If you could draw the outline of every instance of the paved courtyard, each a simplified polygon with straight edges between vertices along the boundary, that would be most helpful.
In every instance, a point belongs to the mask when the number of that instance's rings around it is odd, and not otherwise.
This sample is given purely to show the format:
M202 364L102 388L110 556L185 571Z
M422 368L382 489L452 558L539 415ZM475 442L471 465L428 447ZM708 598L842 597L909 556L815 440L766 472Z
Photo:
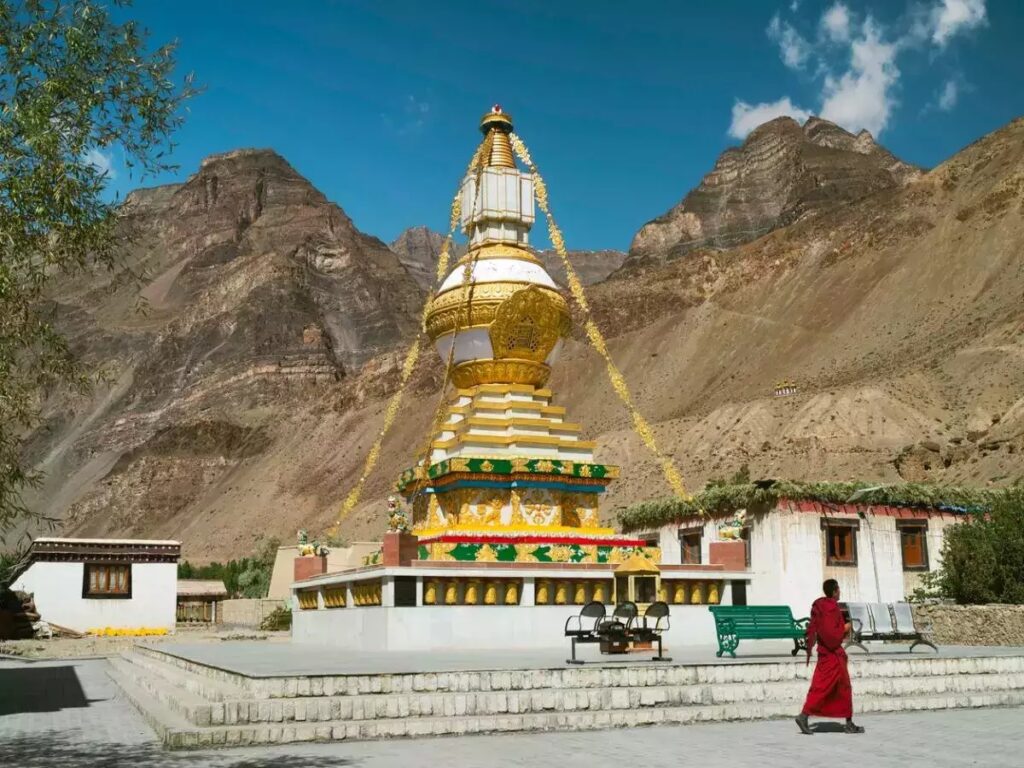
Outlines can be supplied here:
M508 669L564 669L569 650L567 645L549 649L496 651L447 651L352 653L328 646L252 641L238 641L229 643L165 643L158 646L159 650L207 665L253 677L436 672ZM792 642L767 640L741 645L736 659L715 657L715 646L674 648L667 651L675 664L752 664L768 662L792 663ZM870 658L857 649L849 652L854 664L865 658L878 659L987 657L1023 655L1024 649L1013 646L944 646L937 652L920 647L911 655L906 644L880 644L872 644ZM619 656L602 655L596 645L579 645L577 651L578 658L606 666L629 665L649 661L653 651Z
M152 767L207 766L243 768L308 767L406 768L442 764L449 768L473 768L557 765L561 768L620 768L623 764L655 768L691 765L703 768L757 766L797 766L835 764L869 765L875 768L1002 766L1020 764L1019 734L1024 720L1024 709L969 710L866 716L862 720L868 731L864 736L849 736L827 729L810 738L797 735L795 726L787 721L642 728L597 732L553 733L447 738L422 741L390 741L234 749L209 752L165 752L149 728L106 676L104 660L29 663L0 661L0 764L17 768Z

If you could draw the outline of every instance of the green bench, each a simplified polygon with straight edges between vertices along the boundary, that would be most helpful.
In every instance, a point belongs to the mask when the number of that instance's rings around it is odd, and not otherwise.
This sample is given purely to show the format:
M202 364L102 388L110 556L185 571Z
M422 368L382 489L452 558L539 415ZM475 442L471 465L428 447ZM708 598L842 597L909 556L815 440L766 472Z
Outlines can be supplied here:
M794 643L793 655L806 648L806 629L809 618L795 619L789 606L733 606L713 605L708 608L714 616L719 647L716 656L720 657L726 652L735 659L735 651L741 639L792 639Z

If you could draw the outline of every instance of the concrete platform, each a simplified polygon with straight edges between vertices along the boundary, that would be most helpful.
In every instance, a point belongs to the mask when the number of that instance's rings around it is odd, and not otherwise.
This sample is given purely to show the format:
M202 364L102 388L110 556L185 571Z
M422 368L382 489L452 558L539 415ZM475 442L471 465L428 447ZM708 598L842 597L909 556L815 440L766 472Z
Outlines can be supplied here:
M1011 766L1020 762L1019 727L1024 720L1024 708L925 711L857 716L867 735L852 738L837 731L838 722L817 721L815 738L801 737L791 720L658 726L644 729L500 734L425 741L419 739L280 744L177 752L167 752L152 730L107 677L107 661L0 662L0 764L14 768L129 768L278 768L407 768L441 762L448 768L535 768L557 758L558 768L621 768L625 754L633 764L647 768L674 768L691 765L706 768L756 768L817 765L854 759L875 744L886 746L871 753L870 768Z
M542 652L381 654L374 658L305 646L240 641L201 645L137 646L133 652L110 660L109 674L166 745L173 748L373 739L482 733L596 729L790 717L800 708L812 669L774 644L762 643L761 654L720 661L710 652L684 654L674 662L653 662L638 656L602 657L587 649L594 663L580 667L565 664L565 648ZM891 646L871 655L858 655L851 663L856 711L863 713L1024 705L1024 648L971 648L909 653L906 646Z
M510 649L503 651L444 651L356 653L329 646L251 641L234 641L221 643L165 644L153 648L161 653L251 678L425 673L565 668L570 649L568 641L562 646L539 650ZM790 641L749 641L740 645L736 659L715 657L715 647L664 648L675 665L721 665L793 662ZM946 659L1015 656L1024 657L1024 647L945 646L937 652L919 645L911 655L906 644L869 645L870 655L853 648L849 653L853 665L864 659L942 658ZM616 655L601 655L596 645L579 645L576 656L591 665L607 666L664 665L651 660L651 652Z

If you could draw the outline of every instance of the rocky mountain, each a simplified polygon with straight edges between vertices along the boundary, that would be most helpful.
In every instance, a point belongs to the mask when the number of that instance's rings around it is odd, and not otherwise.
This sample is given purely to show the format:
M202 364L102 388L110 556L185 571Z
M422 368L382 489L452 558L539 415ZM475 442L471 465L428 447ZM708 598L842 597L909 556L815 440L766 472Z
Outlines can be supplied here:
M262 455L275 440L274 425L325 384L341 381L350 390L365 365L377 366L416 327L422 295L397 258L382 242L358 231L349 218L272 150L242 150L209 157L185 183L134 192L123 207L122 230L127 239L126 268L143 275L142 281L112 281L110 275L56 286L57 318L79 351L107 373L92 399L56 398L47 405L45 424L32 437L28 448L48 477L37 501L67 518L66 529L82 534L175 534L182 524L176 514L189 510L239 462Z
M1004 484L1024 476L1024 120L1018 120L978 141L915 180L864 191L864 175L850 173L852 152L835 155L841 170L820 169L841 205L825 205L804 194L810 211L760 237L732 247L694 249L684 260L652 244L646 268L590 286L595 316L643 411L692 488L748 463L752 476L809 479L923 480ZM84 355L105 367L107 379L90 397L58 396L47 404L46 422L30 441L31 455L48 475L36 503L61 520L65 534L179 538L191 561L247 555L262 535L291 539L300 526L319 532L331 525L379 429L423 295L394 253L364 233L274 154L245 152L210 159L186 184L134 194L124 222L138 233L130 251L133 265L148 272L142 286L87 283L57 287L58 317ZM622 465L622 478L611 485L603 511L668 491L604 374L603 363L580 336L569 340L551 379L556 399L598 444L597 459ZM440 363L425 353L360 506L341 526L348 540L379 536L385 526L384 501L398 472L413 460L440 399ZM718 221L739 221L751 202L723 196ZM778 381L788 380L795 395L775 396ZM150 306L144 315L132 309L140 294ZM844 191L841 168L859 193Z
M778 229L750 243L722 251L703 250L623 280L611 279L590 290L598 326L617 334L610 346L665 449L674 455L686 480L699 487L708 477L727 475L746 462L753 476L882 481L914 480L1001 485L1024 478L1024 185L1024 119L1018 119L973 144L909 184L889 187ZM614 505L662 492L664 485L605 386L596 386L602 363L582 345L564 356L551 384L578 420L600 435L601 455L623 462L623 478L612 491ZM788 380L798 394L776 397L775 384Z
M437 261L443 241L444 236L421 225L404 230L390 246L418 285L424 290L428 290L434 282ZM612 250L594 251L569 251L570 259L583 285L589 285L601 282L621 266L627 256L624 252ZM537 253L548 271L559 284L566 285L566 272L562 261L553 250L542 250ZM454 254L460 256L466 252L463 243L456 243Z
M570 262L577 273L580 280L584 285L593 285L603 281L620 268L626 259L626 254L621 251L607 249L595 251L569 251ZM567 277L564 265L555 251L551 250L543 250L538 253L547 270L558 284L563 286L567 285Z
M390 245L391 250L398 255L400 262L422 291L427 292L432 288L436 278L436 266L445 237L425 226L414 226L403 231ZM452 257L460 257L465 251L464 244L455 242Z
M643 226L631 242L627 267L666 262L700 248L723 249L744 244L805 217L828 211L884 189L899 187L919 177L922 170L901 161L876 143L866 130L855 135L826 120L812 117L802 126L790 117L781 117L757 127L740 146L724 151L709 174L673 209Z

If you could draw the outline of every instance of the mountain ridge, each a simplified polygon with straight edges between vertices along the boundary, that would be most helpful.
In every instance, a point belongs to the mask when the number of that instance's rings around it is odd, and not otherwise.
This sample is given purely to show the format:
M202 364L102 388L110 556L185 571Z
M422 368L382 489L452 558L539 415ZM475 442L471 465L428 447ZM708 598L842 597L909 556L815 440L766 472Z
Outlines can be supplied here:
M780 117L756 127L739 146L730 147L721 153L711 171L672 209L645 224L633 238L624 268L628 270L649 263L663 263L702 247L721 249L742 245L808 215L816 215L882 189L902 186L919 177L922 170L904 162L876 143L867 130L855 135L828 121L813 116L802 126L790 117Z
M587 288L594 316L662 448L674 458L690 488L747 464L753 476L893 482L904 479L1003 485L1024 475L1024 262L1024 120L1017 120L974 143L910 184L892 184L795 220L735 247L692 249L681 259L664 252ZM131 264L151 274L140 288L110 288L107 276L54 288L62 324L86 359L108 369L110 376L90 397L54 397L46 403L44 424L29 439L29 453L48 476L34 503L62 518L65 535L180 538L191 561L247 555L262 537L290 538L299 527L322 532L337 520L342 499L358 478L396 382L424 295L396 255L269 160L259 193L260 159L247 155L219 168L215 194L208 168L174 189L142 195L133 214L139 238L130 251ZM611 485L601 514L609 521L616 506L668 492L605 375L603 363L576 328L552 374L556 402L596 440L598 460L622 465L622 478ZM349 540L378 536L385 527L384 500L420 445L441 398L441 361L425 352L360 505L341 525ZM784 378L793 382L798 394L776 398L773 385ZM151 305L145 316L131 310L141 294Z

